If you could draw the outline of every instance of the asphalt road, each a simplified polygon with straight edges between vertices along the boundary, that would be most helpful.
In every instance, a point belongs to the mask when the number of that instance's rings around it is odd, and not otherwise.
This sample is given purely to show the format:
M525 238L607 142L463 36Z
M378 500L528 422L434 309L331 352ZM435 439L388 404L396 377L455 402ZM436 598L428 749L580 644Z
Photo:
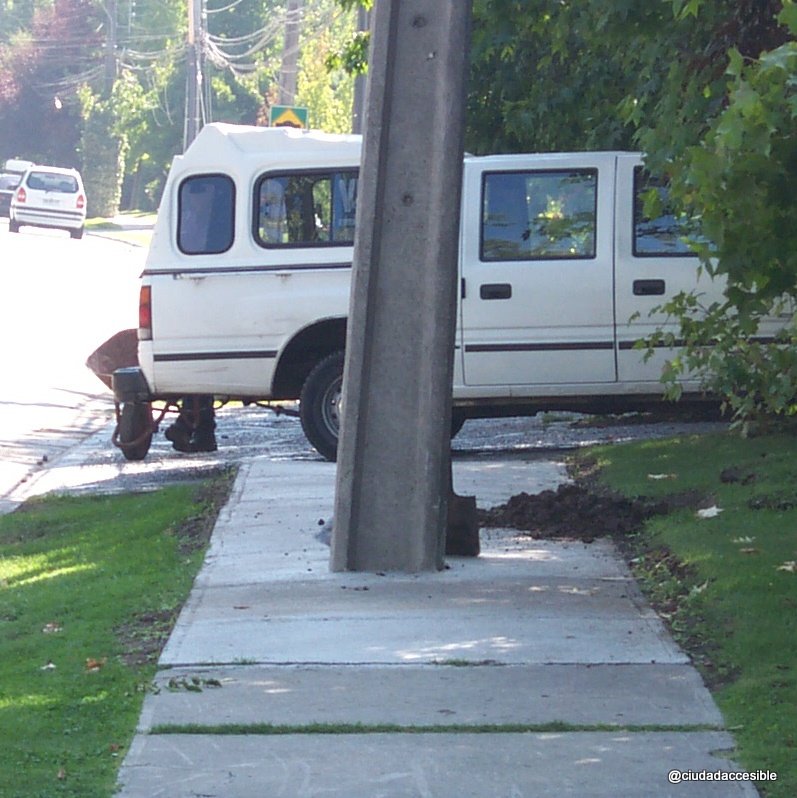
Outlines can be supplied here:
M5 218L0 225L0 335L3 369L0 391L0 508L24 478L45 464L52 463L91 432L107 424L113 412L109 393L84 364L87 355L118 329L137 325L138 278L143 264L143 249L88 234L83 240L72 240L66 232L24 228L17 234L9 234Z

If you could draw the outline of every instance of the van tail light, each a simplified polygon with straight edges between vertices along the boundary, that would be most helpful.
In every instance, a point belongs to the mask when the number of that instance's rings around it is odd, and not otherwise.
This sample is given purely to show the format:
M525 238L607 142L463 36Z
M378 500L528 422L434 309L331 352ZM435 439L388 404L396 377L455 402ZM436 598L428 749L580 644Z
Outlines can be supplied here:
M152 340L152 318L151 295L151 286L141 286L140 290L139 305L139 319L138 340Z
M82 211L85 206L85 198L83 194L78 194L76 201L76 208Z
M25 203L27 198L25 188L21 187L17 190L16 197L16 201L19 203Z

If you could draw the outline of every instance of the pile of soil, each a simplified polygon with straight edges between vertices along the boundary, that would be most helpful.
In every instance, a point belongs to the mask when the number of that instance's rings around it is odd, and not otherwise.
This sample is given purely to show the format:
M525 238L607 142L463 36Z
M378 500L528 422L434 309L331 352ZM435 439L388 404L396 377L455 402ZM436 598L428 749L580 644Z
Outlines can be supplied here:
M630 498L580 482L560 486L556 491L547 490L535 495L523 493L511 497L507 503L488 510L479 509L479 525L485 527L512 528L528 532L532 538L570 538L590 542L596 538L606 536L622 536L639 530L646 520L655 515L665 514L678 507L697 507L700 503L700 497L690 494L668 497L662 501L643 497Z

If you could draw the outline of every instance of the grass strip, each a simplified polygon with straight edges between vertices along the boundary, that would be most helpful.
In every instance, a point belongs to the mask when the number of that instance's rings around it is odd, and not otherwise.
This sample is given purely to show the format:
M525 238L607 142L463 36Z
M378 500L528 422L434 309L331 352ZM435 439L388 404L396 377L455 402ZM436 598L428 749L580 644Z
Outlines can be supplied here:
M63 796L107 798L113 794L118 767L135 730L144 696L154 676L157 657L190 590L218 510L228 494L232 475L228 474L206 483L171 487L152 493L83 498L61 497L32 500L12 514L0 517L0 741L0 794L5 798L50 798Z
M352 735L375 734L507 734L530 733L611 732L635 733L650 732L694 732L721 731L720 727L708 724L684 725L625 725L603 724L586 725L555 721L541 724L473 724L418 725L342 723L316 723L293 725L281 725L264 723L207 725L197 724L163 724L152 727L150 735L227 735L232 736L255 735L270 736L293 735Z
M738 745L737 762L749 771L762 769L778 772L778 782L759 786L768 798L793 798L797 793L797 537L797 464L794 434L782 433L747 439L728 434L644 442L592 449L589 456L598 460L600 482L628 496L664 497L693 490L703 495L703 518L692 508L653 518L639 535L623 541L641 587L701 671Z

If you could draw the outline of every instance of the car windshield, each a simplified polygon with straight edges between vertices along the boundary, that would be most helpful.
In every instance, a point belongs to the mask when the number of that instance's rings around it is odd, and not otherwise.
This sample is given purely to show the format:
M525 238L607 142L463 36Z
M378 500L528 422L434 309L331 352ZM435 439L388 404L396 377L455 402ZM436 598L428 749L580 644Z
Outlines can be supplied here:
M13 190L18 185L20 177L19 175L9 174L4 173L0 175L0 190Z
M74 176L66 174L61 174L39 171L33 171L29 173L26 183L29 189L47 191L51 192L74 193L78 192L78 182Z

